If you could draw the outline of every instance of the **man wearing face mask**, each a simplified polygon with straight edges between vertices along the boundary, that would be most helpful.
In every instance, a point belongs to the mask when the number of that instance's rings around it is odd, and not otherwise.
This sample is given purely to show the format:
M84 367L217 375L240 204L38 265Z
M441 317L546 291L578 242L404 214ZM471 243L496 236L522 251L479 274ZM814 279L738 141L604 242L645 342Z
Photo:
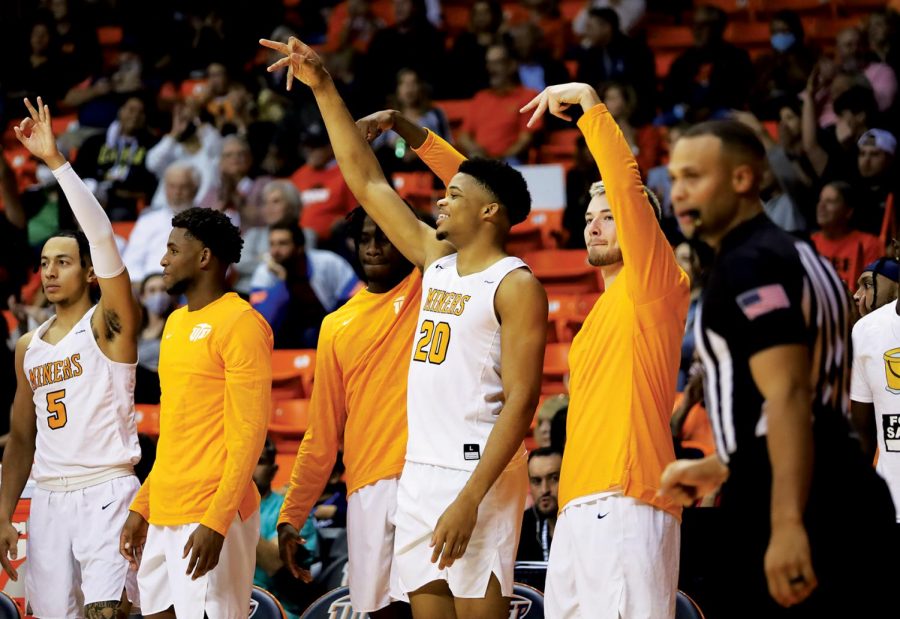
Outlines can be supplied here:
M808 77L816 60L816 55L805 43L803 25L799 17L794 11L782 10L775 13L770 24L772 53L761 56L754 63L755 84L753 92L760 96L754 96L751 106L756 114L764 118L774 118L778 115L777 103L785 98L794 97L804 89Z
M160 400L160 388L158 371L160 344L166 319L175 306L175 299L167 292L160 272L154 272L144 278L140 287L139 296L143 311L142 327L138 341L138 365L136 370L135 393L135 402L146 404L158 404Z

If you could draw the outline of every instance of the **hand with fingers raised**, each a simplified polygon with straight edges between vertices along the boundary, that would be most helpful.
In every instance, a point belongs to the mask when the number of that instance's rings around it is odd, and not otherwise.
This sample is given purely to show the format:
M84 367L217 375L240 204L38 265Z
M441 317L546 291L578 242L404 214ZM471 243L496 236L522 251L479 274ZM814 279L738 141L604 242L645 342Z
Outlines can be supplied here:
M594 88L587 84L572 82L547 87L526 105L520 109L520 113L525 113L533 110L533 115L526 126L531 127L548 111L553 115L564 120L571 121L571 117L564 112L572 105L580 105L585 113L601 102Z
M41 159L52 169L57 169L65 163L65 159L59 151L53 134L49 107L43 103L42 98L37 97L37 110L28 99L24 99L24 103L30 115L22 120L14 129L16 137L33 155Z
M262 46L285 55L266 69L271 72L288 67L286 89L290 91L295 78L314 90L330 78L322 60L317 53L304 43L295 37L290 37L287 43L283 43L266 39L260 39L259 42Z

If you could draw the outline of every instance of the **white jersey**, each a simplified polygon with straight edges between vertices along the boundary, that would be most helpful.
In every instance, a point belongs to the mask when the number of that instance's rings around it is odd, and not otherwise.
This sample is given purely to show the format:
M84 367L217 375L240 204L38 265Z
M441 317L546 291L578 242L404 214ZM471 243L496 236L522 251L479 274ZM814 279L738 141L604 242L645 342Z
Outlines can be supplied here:
M473 471L483 453L486 441L504 404L504 394L500 372L501 350L500 326L494 306L495 293L504 277L513 270L527 266L522 260L512 257L501 259L486 269L463 277L457 273L457 254L436 260L424 273L419 319L410 364L408 390L408 440L406 460L413 462Z
M128 473L139 460L141 455L136 429L133 398L136 364L121 363L110 360L101 350L92 332L91 319L96 309L94 305L55 346L41 339L55 320L55 316L40 326L34 334L24 355L24 371L33 391L37 427L36 446L32 475L37 483L59 489L83 487Z
M852 330L853 356L850 396L853 401L873 404L877 431L877 444L879 449L876 470L887 482L898 514L897 519L900 523L900 317L897 313L895 303L889 303L859 320Z

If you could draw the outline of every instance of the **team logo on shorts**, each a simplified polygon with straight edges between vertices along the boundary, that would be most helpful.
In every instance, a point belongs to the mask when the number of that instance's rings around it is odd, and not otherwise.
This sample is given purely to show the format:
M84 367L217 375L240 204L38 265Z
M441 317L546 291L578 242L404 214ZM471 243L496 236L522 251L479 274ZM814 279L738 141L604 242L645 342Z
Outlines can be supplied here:
M193 342L206 338L210 333L212 329L212 326L206 323L199 323L194 326L189 338L190 341Z

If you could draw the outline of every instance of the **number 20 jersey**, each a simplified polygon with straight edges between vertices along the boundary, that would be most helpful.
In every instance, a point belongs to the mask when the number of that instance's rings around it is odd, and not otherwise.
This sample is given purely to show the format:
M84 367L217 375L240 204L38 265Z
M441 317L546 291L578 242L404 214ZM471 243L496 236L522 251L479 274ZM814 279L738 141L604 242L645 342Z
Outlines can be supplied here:
M121 363L110 360L101 350L92 332L91 319L97 306L93 306L55 346L42 339L56 317L51 318L36 330L24 355L24 374L33 391L37 427L36 446L32 476L38 484L42 482L70 480L76 485L79 478L101 476L113 470L130 468L140 460L140 451L135 424L133 398L136 364Z
M408 397L408 428L407 461L473 471L483 454L487 439L505 402L501 374L501 328L494 305L495 294L503 278L513 270L528 267L523 261L514 257L503 258L482 271L464 276L458 275L456 253L433 262L423 274L422 299L409 372ZM525 455L523 446L512 462Z

